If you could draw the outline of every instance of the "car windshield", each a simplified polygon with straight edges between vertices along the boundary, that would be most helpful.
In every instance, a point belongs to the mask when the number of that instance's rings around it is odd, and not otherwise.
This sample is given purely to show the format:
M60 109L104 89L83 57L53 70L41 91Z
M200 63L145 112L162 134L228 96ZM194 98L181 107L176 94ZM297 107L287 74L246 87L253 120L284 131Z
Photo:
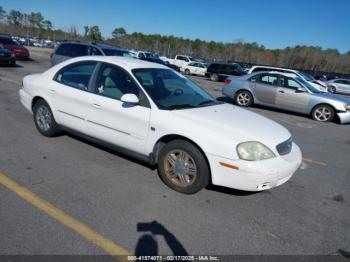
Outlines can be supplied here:
M314 77L311 75L310 74L299 71L298 72L305 80L310 81L314 80Z
M127 57L131 56L129 52L125 50L111 49L102 49L106 56L127 56Z
M190 108L194 108L219 104L216 100L200 87L190 80L183 76L169 69L151 68L145 68L141 69L137 69L131 70L139 82L155 103L160 109L167 110L172 110Z
M297 80L305 87L310 91L313 93L322 93L310 83L304 79L300 77L297 77Z

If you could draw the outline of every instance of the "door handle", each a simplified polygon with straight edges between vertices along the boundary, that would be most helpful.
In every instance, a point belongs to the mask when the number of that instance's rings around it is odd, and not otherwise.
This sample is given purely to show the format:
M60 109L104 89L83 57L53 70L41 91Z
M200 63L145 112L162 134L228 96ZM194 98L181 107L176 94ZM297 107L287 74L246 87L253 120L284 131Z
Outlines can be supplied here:
M286 93L282 90L277 91L280 93Z
M102 108L102 106L96 103L92 103L92 106L98 109Z
M55 94L53 93L57 92L53 89L49 89L49 93Z

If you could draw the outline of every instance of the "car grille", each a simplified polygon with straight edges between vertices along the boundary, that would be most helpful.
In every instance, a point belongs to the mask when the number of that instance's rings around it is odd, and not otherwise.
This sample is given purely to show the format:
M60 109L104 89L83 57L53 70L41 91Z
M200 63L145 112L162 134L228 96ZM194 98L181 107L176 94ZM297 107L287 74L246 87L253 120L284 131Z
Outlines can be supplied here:
M281 155L285 155L290 153L292 149L292 138L290 137L289 139L277 145L276 148L279 154Z

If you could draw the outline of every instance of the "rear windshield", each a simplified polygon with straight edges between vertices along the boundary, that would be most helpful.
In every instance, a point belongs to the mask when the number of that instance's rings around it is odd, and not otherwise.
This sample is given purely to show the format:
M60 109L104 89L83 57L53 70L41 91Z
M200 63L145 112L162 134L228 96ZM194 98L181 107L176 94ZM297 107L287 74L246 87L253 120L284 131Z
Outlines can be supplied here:
M0 43L4 44L13 45L18 45L17 43L10 38L8 37L0 37Z
M131 56L129 52L125 50L109 49L102 49L106 56Z

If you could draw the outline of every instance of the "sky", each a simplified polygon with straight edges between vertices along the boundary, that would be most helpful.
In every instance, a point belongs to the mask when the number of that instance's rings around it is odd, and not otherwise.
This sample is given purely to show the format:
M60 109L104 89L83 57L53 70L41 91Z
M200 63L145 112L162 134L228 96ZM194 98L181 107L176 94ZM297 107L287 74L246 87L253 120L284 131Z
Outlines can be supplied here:
M85 25L98 25L104 37L110 37L114 27L124 27L128 33L139 32L150 34L173 35L186 38L230 42L240 41L249 42L256 42L272 49L298 45L307 45L320 46L325 49L329 48L338 49L342 54L350 50L350 0L251 0L247 1L239 0L97 0L0 0L0 5L7 11L14 9L24 12L41 12L47 20L51 20L55 28L67 29L72 25L77 26L81 34Z

